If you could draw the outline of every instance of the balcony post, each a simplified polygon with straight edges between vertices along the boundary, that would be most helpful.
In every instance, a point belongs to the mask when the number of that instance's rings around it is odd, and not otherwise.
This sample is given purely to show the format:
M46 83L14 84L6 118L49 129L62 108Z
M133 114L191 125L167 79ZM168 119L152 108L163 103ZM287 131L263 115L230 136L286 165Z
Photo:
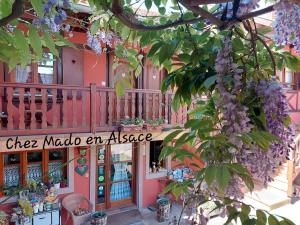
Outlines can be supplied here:
M95 133L96 131L96 85L95 83L91 83L90 86L90 115L91 113L90 118L91 123L90 125L91 133Z

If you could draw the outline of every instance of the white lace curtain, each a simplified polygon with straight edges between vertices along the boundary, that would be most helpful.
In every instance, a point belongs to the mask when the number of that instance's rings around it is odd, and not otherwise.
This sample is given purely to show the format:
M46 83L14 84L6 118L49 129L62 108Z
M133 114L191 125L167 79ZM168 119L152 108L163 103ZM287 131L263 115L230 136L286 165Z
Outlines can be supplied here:
M53 82L53 74L48 74L40 73L40 77L43 84L52 84Z
M31 72L30 67L31 66L27 66L23 68L19 65L17 65L16 68L16 82L19 83L26 83L27 80L30 72Z

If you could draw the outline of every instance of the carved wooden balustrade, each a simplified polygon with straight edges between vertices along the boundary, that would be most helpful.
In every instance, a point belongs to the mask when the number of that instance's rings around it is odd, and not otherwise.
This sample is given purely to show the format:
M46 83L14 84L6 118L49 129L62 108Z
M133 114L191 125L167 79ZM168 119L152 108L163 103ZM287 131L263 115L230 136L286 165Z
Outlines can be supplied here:
M186 107L174 112L171 107L171 103L173 96L171 93L163 94L158 90L148 90L136 89L126 90L124 96L117 96L114 89L110 88L100 88L92 84L88 87L69 86L61 85L49 85L6 83L0 83L0 136L25 135L48 134L78 133L108 131L116 130L121 120L125 118L133 118L140 117L146 121L161 118L169 125L184 124L187 118L187 109Z

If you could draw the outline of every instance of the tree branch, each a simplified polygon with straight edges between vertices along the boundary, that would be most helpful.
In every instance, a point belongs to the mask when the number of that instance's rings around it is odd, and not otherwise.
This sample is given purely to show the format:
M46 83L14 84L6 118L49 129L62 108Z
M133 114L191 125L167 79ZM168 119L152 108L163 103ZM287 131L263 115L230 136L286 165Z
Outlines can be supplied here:
M150 30L154 31L155 30L162 30L168 28L173 27L184 24L191 24L199 21L203 19L202 17L194 18L189 20L185 20L181 18L173 22L165 24L153 26L149 26L144 24L135 17L134 14L124 11L121 5L122 5L120 1L121 0L113 0L111 9L107 6L108 8L114 15L117 18L123 23L127 26L132 29L144 31Z
M255 11L251 12L240 17L223 24L224 25L219 28L221 29L225 29L232 26L237 23L240 23L242 21L256 17L270 12L274 11L274 8L275 4L270 6L269 6L265 8Z
M22 16L24 12L24 8L25 0L15 0L15 1L12 6L12 10L11 14L4 18L0 19L0 26L6 26L9 22Z
M198 6L191 6L190 1L191 0L179 0L179 1L183 6L197 15L198 15L208 20L213 24L219 26L217 27L222 27L224 24L224 22L216 17L212 14Z

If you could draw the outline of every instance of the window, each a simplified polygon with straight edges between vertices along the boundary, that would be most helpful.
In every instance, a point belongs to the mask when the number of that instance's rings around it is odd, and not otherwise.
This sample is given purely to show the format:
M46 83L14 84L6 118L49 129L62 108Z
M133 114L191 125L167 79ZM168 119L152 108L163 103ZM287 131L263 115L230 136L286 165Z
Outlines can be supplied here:
M16 67L13 71L8 73L8 78L7 76L5 80L10 82L23 83L31 83L50 84L57 83L57 61L53 54L51 53L45 52L44 51L42 60L36 63L30 63L28 66L22 67L18 64Z
M28 151L13 153L1 153L0 156L1 161L0 166L2 176L0 180L1 187L7 189L13 187L17 187L21 185L25 185L29 181L34 180L38 182L49 182L53 176L59 177L60 180L63 181L67 178L67 169L64 165L67 161L67 149L61 149L59 150Z
M159 159L160 154L162 149L162 141L152 141L150 142L149 157L149 172L151 173L155 173L165 171L167 170L166 163L166 159L160 160Z

